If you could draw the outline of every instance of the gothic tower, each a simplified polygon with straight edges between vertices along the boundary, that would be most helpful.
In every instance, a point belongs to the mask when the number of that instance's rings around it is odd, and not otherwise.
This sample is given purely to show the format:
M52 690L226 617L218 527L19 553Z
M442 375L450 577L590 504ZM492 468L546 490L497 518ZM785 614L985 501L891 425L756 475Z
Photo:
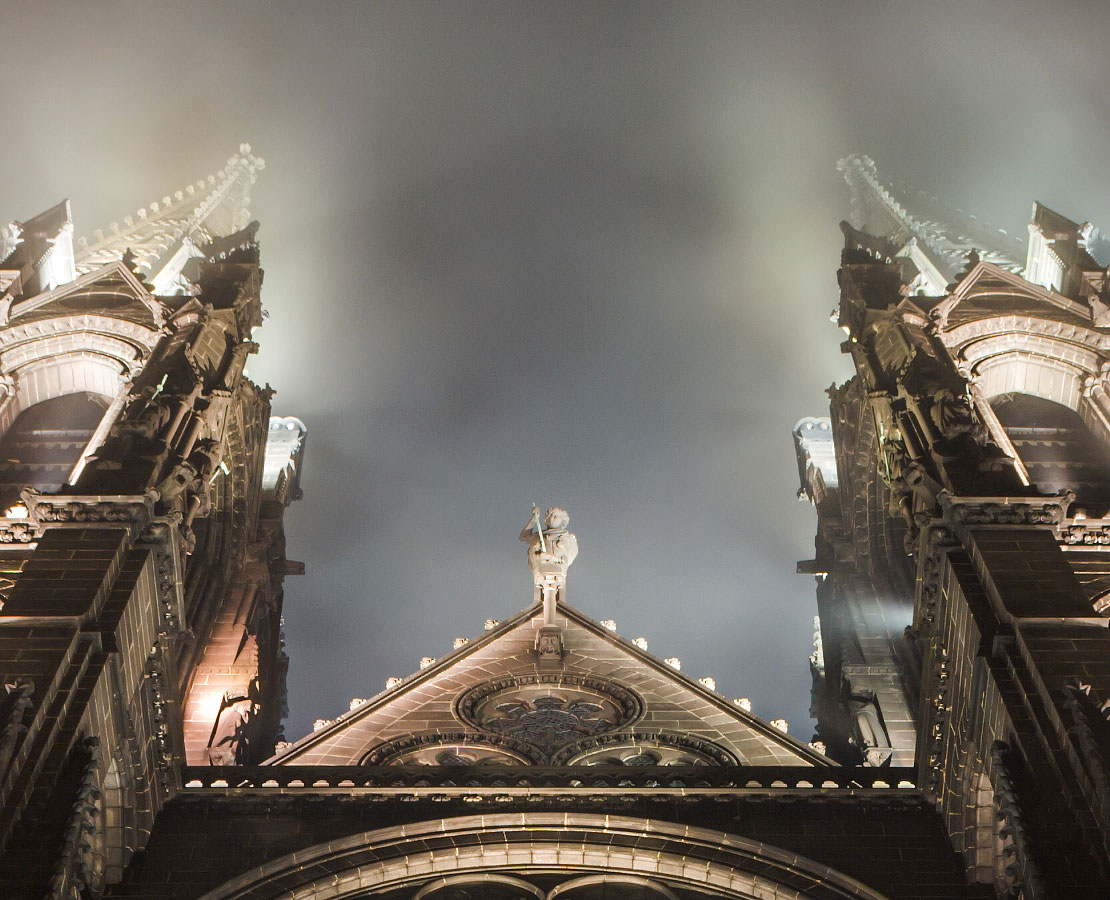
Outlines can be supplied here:
M846 764L878 766L914 763L921 792L938 810L972 881L992 885L1005 897L1105 896L1110 880L1110 783L1107 779L1110 690L1110 401L1105 390L1110 364L1110 281L1099 231L1035 204L1024 254L1019 242L929 198L883 185L870 158L853 156L840 163L852 192L852 221L841 223L845 237L837 318L858 375L830 392L831 418L802 420L794 432L803 490L818 510L817 557L798 566L817 575L821 650L812 661L818 734L831 756Z
M218 174L154 203L75 247L68 201L5 229L0 247L0 707L0 893L4 898L95 897L121 876L176 790L185 763L259 762L273 751L283 713L285 664L280 627L283 576L300 568L284 558L283 509L296 497L305 427L296 419L270 418L271 389L258 387L243 374L253 332L261 323L259 251L247 209L250 188L264 162L243 145Z
M819 515L815 558L798 565L818 578L819 642L811 661L820 740L806 744L683 668L580 611L570 570L580 548L564 509L533 510L524 528L519 611L360 698L295 741L280 740L282 578L303 568L285 558L281 516L297 494L305 431L298 420L269 417L270 390L253 385L243 371L261 315L258 247L245 204L262 162L244 145L219 174L74 247L66 203L3 233L0 296L0 578L0 898L202 900L612 900L857 900L1105 898L1110 878L1110 736L1104 715L1110 695L1110 397L1110 285L1097 232L1037 205L1026 246L930 199L884 185L869 159L852 156L841 165L854 195L841 266L838 319L858 375L831 393L831 417L803 419L794 433L803 490Z

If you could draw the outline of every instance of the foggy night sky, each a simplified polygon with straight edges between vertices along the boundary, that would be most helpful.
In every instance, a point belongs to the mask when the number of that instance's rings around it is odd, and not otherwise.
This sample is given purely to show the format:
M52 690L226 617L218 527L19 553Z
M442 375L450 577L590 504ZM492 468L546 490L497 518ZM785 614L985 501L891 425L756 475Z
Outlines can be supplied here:
M789 718L792 734L807 741L814 579L793 574L796 560L813 557L814 511L799 502L791 428L800 416L828 414L824 388L851 373L827 314L837 303L836 273L848 195L834 163L851 151L871 154L884 174L933 193L997 226L1023 234L1032 200L1110 228L1106 149L1110 144L1109 18L1106 3L496 3L2 3L5 127L0 143L1 218L25 219L68 196L80 236L219 169L243 140L268 162L253 192L252 214L262 222L263 303L270 313L250 375L277 388L273 412L300 416L310 428L302 500L287 513L288 556L306 561L309 575L285 582L291 740L430 657L450 652L455 635L479 636L486 617L507 618L532 600L524 546L516 540L532 503L566 506L582 549L569 577L569 602L630 638L643 634L658 657L677 655L691 676L713 675L723 695L752 697L757 715Z

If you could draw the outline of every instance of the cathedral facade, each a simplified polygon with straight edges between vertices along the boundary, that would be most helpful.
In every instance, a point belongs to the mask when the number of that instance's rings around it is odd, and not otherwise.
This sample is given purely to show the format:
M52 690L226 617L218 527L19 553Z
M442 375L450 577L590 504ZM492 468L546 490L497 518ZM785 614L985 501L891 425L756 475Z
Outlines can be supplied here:
M803 419L794 432L802 489L818 513L816 556L798 567L817 578L818 645L810 662L818 735L808 744L697 678L572 606L576 538L564 509L534 510L521 532L521 611L362 700L293 742L281 735L285 665L281 632L282 581L304 567L286 558L282 515L298 494L306 431L299 419L271 416L269 388L254 385L243 371L261 315L259 252L247 202L262 162L245 144L220 172L142 210L89 241L75 241L67 203L5 231L0 258L0 898L519 900L694 900L698 898L1105 898L1110 870L1110 631L1110 286L1097 230L1036 206L1027 245L882 182L866 156L840 163L851 190L837 317L858 375L830 392L830 416Z

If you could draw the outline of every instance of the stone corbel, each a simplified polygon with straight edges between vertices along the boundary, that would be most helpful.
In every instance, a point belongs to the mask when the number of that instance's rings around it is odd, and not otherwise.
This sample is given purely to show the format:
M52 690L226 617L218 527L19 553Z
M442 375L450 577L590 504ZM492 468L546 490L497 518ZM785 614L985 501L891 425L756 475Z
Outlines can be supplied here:
M557 601L561 599L565 590L565 575L548 573L537 574L535 579L536 589L543 606L543 623L537 631L534 646L534 652L541 669L561 668L565 653L562 630L555 622L555 609Z

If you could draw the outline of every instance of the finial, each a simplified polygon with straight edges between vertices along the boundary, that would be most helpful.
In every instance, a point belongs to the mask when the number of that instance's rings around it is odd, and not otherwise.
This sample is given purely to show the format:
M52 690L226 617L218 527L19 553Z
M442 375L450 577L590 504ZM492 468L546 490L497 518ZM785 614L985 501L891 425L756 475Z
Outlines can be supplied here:
M520 533L520 540L528 544L528 560L534 583L534 602L543 604L543 624L536 637L535 650L543 664L558 667L561 663L563 655L562 631L556 624L555 610L557 602L565 599L567 570L577 556L578 548L576 536L568 530L569 516L564 508L550 507L541 522L539 506L533 504L529 520Z
M541 521L540 508L533 504L529 520L521 532L520 540L528 544L528 559L537 593L545 593L552 588L559 596L564 593L567 570L577 556L578 548L576 536L568 530L569 516L565 509L558 507L549 508Z

